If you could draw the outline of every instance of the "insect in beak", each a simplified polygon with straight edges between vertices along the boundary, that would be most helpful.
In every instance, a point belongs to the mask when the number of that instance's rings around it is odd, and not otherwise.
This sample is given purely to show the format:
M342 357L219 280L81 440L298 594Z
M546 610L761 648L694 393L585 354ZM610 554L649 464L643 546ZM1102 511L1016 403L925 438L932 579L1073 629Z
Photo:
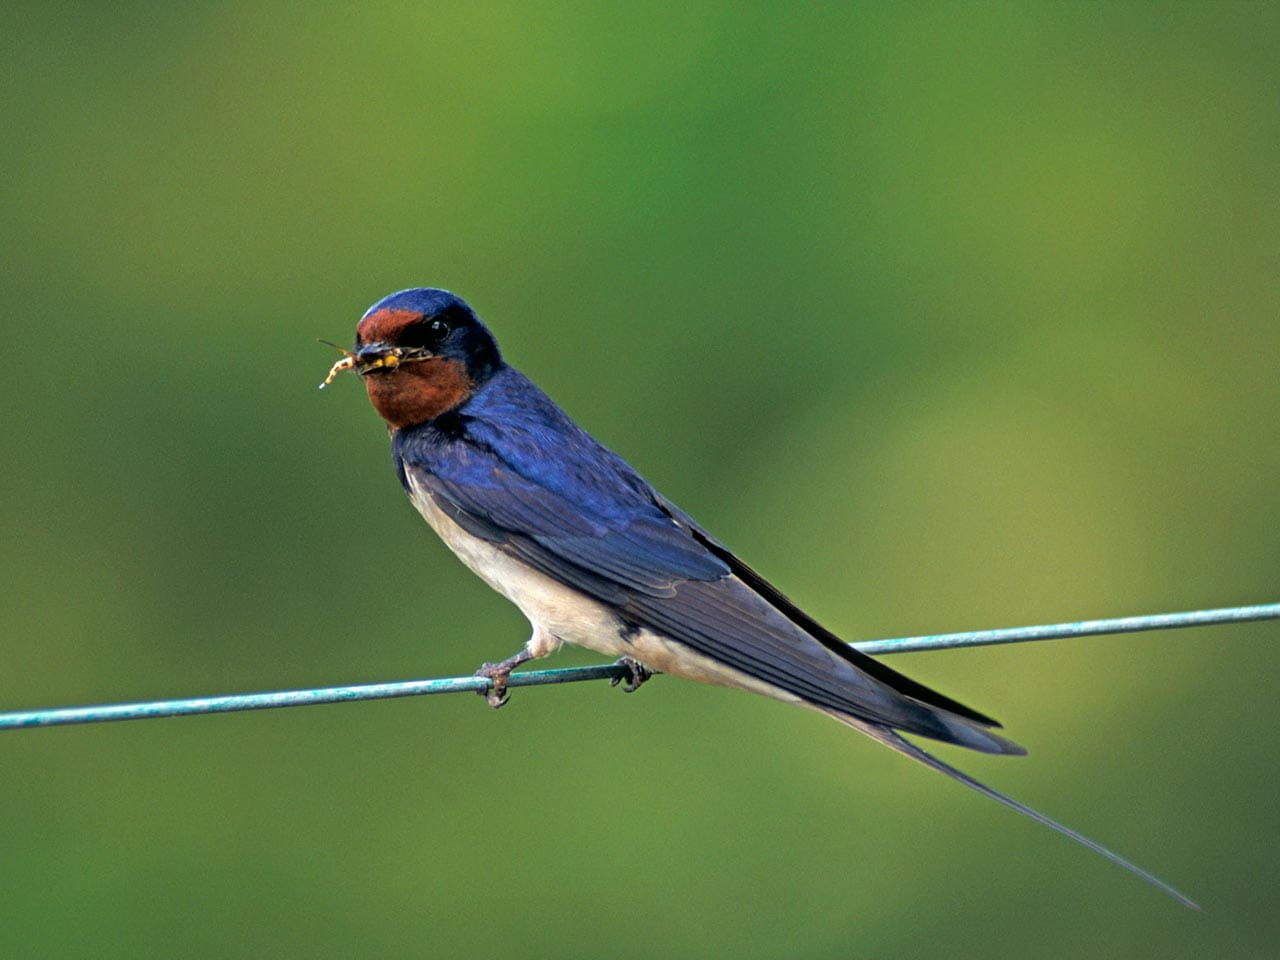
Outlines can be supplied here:
M320 340L320 342L333 347L343 353L344 357L335 363L330 370L320 389L329 385L337 375L345 370L354 369L363 376L373 371L381 369L395 369L403 364L433 359L437 356L425 348L390 346L380 342L361 346L358 351L354 353L328 341Z
M324 381L319 385L319 389L323 389L331 383L338 374L355 366L356 359L353 353L334 343L321 339L321 343L333 347L343 353L344 357L336 362L331 368Z

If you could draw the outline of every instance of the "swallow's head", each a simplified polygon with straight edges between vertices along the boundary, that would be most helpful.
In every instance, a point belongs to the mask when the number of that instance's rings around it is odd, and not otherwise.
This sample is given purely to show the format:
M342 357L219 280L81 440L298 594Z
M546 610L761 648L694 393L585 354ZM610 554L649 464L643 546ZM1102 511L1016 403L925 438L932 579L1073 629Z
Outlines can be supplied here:
M397 292L375 303L359 321L354 349L333 367L326 384L340 371L352 368L362 376L372 404L393 430L413 426L433 419L465 402L479 386L503 366L495 339L463 300L442 289L420 288Z

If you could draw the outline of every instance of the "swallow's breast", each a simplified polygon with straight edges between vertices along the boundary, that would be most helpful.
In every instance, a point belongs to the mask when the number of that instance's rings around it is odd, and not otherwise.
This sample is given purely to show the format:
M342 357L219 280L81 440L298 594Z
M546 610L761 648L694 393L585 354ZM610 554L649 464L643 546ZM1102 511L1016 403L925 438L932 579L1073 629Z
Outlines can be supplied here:
M566 641L617 656L622 655L621 621L609 608L579 591L572 589L516 560L494 544L466 531L442 511L429 491L410 471L408 477L411 501L435 532L463 563L492 588L515 604L534 626L529 648L535 656L546 656Z

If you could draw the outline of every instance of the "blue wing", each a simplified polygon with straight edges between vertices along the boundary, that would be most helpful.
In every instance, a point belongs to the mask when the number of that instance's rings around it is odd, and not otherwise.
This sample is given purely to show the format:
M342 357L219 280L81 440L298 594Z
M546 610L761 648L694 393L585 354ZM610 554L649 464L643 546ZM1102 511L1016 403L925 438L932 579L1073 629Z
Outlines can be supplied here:
M712 659L785 690L817 706L919 734L993 752L1015 752L1021 749L998 737L971 729L971 724L998 726L994 721L850 649L663 498L628 465L582 430L522 375L508 368L496 376L460 411L395 435L394 449L403 482L410 472L455 522L542 573L614 607L625 622L663 634Z

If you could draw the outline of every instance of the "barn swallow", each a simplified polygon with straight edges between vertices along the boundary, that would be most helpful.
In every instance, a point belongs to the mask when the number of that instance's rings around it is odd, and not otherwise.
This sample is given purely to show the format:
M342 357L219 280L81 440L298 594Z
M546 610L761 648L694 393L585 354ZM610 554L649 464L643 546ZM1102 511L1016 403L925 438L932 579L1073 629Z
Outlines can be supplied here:
M521 651L478 672L491 680L489 703L501 706L512 669L570 642L615 658L627 667L630 691L655 672L736 688L820 711L1091 849L1191 907L1196 905L1171 886L1099 844L946 764L902 735L909 734L992 754L1021 756L1026 750L995 732L998 722L861 654L824 628L572 420L526 376L504 362L492 334L463 300L445 290L424 288L396 292L373 305L358 323L355 347L333 366L323 386L349 368L361 375L370 400L388 427L396 472L412 503L448 547L481 579L520 608L533 630Z

